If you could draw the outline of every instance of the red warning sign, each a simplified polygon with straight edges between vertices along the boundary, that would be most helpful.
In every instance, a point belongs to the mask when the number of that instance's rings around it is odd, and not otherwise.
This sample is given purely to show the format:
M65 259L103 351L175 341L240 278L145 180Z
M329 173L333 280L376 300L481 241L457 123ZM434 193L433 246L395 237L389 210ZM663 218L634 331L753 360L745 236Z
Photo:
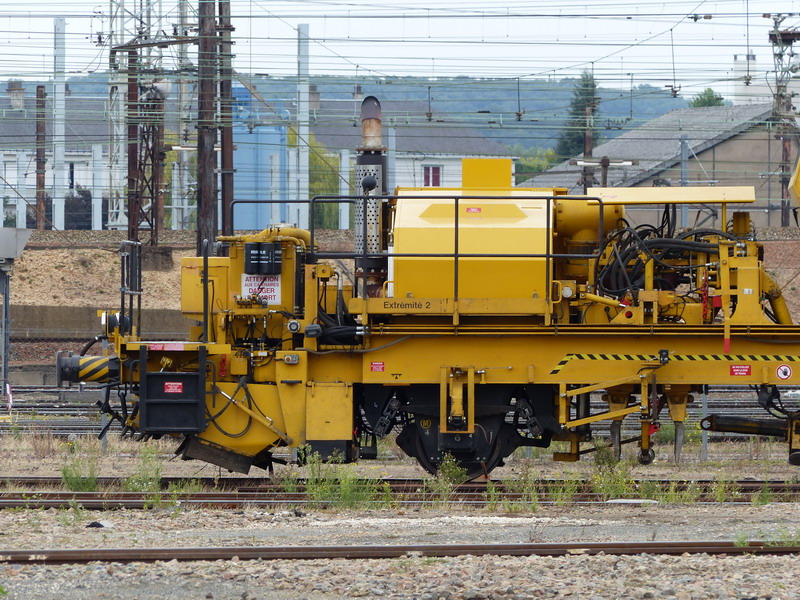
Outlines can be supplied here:
M482 212L482 208L480 207L467 207L466 209L466 213L471 214L478 214Z
M370 365L370 371L373 372L384 372L385 370L385 363L381 361L382 362L371 362Z
M184 389L183 382L172 382L166 381L168 382L164 382L164 393L171 394L182 394Z
M776 370L776 374L779 379L784 380L788 380L792 375L792 369L789 365L783 364L778 366Z
M752 373L751 365L730 365L730 376L750 376Z

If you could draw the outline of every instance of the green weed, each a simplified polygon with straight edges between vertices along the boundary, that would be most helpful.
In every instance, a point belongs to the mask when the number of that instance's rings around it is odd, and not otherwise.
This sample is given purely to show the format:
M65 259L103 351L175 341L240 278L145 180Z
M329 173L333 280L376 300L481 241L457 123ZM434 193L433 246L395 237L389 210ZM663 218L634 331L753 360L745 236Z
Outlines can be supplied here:
M489 511L494 512L496 511L500 500L500 495L495 482L489 481L486 486L486 491L484 492L484 496L486 504L486 507Z
M88 518L87 516L86 509L79 503L73 499L69 501L69 508L60 508L57 519L64 526L69 526L76 525L83 522Z
M739 485L733 481L725 479L719 478L714 481L711 487L711 494L716 502L721 503L737 498L741 494L741 489Z
M62 482L65 488L71 491L80 492L94 492L98 490L97 475L97 457L93 454L87 454L79 453L71 456L67 462L61 468L61 472Z
M158 449L152 446L142 446L140 449L139 462L133 475L126 479L123 483L123 489L130 492L153 493L161 491L161 483L162 465L161 460L158 454Z
M373 482L367 482L359 478L352 465L324 463L317 452L306 455L306 464L308 471L306 479L306 491L309 503L319 506L354 509L364 507L375 501L378 496L378 485Z
M574 499L578 492L580 484L579 480L572 478L568 478L557 482L556 482L550 486L550 495L554 503L558 506L563 506L574 501Z
M591 487L593 492L601 496L602 500L608 500L614 498L623 498L635 496L635 485L630 473L630 468L626 463L620 462L610 465L606 465L601 468L597 468L591 477Z
M751 504L754 506L763 506L767 505L771 503L773 499L773 493L768 485L764 485L758 493L754 494L751 500Z
M450 454L446 452L436 474L436 477L444 480L455 486L459 485L468 481L467 471L459 465L458 461Z
M507 491L520 494L522 504L531 512L536 512L538 508L540 488L540 485L537 472L534 471L533 466L529 464L524 466L518 477L514 480L509 480L506 484Z
M684 486L675 481L671 481L666 489L663 489L661 495L658 499L661 502L668 504L682 504L696 502L702 496L703 490L694 482Z

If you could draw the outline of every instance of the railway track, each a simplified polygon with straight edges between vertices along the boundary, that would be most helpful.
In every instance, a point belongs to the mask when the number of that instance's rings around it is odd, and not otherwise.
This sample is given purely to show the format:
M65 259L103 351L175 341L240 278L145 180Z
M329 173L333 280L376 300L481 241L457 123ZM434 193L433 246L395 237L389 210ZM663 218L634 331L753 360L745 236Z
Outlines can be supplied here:
M428 507L442 505L481 508L504 506L529 506L555 504L605 504L610 502L655 503L661 498L668 502L717 503L751 503L758 499L768 502L795 502L800 500L800 484L776 481L752 481L730 482L721 492L716 481L685 481L659 482L644 480L633 482L628 492L617 494L595 491L591 483L573 481L568 484L559 480L542 480L521 491L517 482L474 482L443 488L431 485L429 480L364 480L357 482L361 491L355 494L352 484L348 483L349 496L339 490L340 483L335 480L326 481L322 487L319 483L298 481L289 486L268 481L239 478L191 480L192 491L184 491L187 481L174 478L161 480L161 490L142 492L123 491L124 479L103 478L105 491L81 492L51 489L60 486L59 478L25 478L20 481L8 480L4 481L7 491L0 492L0 509L60 509L78 506L87 510L145 509L161 506L178 506L185 509L192 508L236 509L244 507L283 508L343 506L352 498L357 506ZM24 486L38 490L15 491L11 488Z
M17 550L13 549L0 549L0 564L73 564L95 562L114 562L118 563L168 561L175 561L256 560L383 559L399 558L413 556L435 557L480 556L556 556L579 555L632 555L647 554L670 555L697 554L726 555L751 555L756 554L779 555L800 553L800 546L754 541L743 543L724 541L669 541L665 542L582 542L532 544L408 545L229 547L166 548L114 548Z

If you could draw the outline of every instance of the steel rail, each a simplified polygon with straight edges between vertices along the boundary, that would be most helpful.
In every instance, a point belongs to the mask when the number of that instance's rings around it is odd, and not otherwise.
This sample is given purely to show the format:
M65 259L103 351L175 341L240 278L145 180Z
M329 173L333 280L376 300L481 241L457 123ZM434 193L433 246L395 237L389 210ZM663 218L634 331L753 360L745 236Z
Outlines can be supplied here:
M636 488L652 484L664 487L674 486L678 491L694 486L706 489L719 485L733 486L739 491L760 491L765 487L774 492L800 492L800 482L781 480L760 480L750 479L725 481L709 479L631 479L630 484ZM220 490L235 488L241 491L280 491L286 489L286 485L266 477L251 477L244 475L221 477L164 476L159 479L160 487L166 489L173 485L195 484L205 489ZM12 486L27 487L41 486L43 492L53 487L60 488L65 484L63 478L58 476L0 476L0 480L8 491L13 491ZM429 480L413 478L363 478L355 483L362 485L388 485L392 491L412 492L424 489ZM454 485L454 491L476 491L485 492L490 482L494 487L494 491L512 491L520 485L518 480L476 480ZM591 482L584 479L548 479L540 478L530 483L543 490L562 485L565 481L577 483L578 492L590 492ZM128 478L115 476L100 476L93 479L98 486L106 489L124 485ZM293 490L304 491L309 483L306 479L298 478L292 481Z
M727 541L666 541L662 542L581 542L526 544L425 545L319 546L152 548L26 549L0 549L0 563L13 564L72 564L94 562L126 562L184 561L247 560L385 559L415 556L435 557L480 556L556 556L609 554L622 555L656 554L661 555L702 554L750 555L755 554L779 555L800 553L800 546L751 541L744 544Z

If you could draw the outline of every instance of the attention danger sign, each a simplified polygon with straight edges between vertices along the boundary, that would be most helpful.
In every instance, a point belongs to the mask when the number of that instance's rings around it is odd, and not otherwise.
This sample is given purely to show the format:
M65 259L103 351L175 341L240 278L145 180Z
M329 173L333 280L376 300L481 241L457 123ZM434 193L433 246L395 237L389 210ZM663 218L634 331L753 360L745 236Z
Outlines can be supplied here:
M262 303L266 303L272 305L281 305L281 283L279 274L271 275L260 275L242 274L242 288L241 295L244 297L250 297L257 296Z

